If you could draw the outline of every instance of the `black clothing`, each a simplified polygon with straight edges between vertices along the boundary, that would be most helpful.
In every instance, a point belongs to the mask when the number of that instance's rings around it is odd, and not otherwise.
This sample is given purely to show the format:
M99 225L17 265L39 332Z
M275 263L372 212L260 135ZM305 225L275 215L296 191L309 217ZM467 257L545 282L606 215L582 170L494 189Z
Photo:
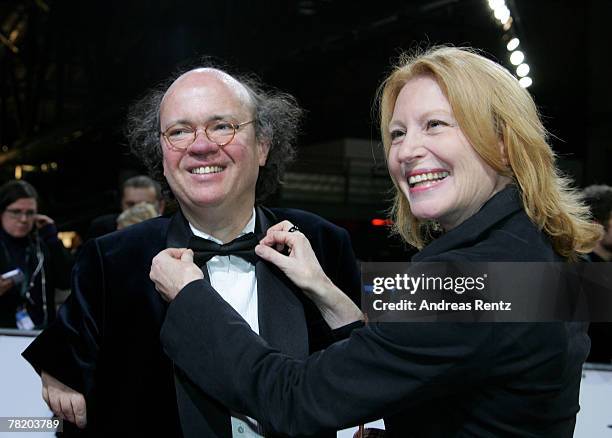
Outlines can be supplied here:
M23 238L15 238L9 235L0 226L0 273L5 273L14 269L18 268L24 273L24 279L22 283L16 285L0 297L0 327L17 328L15 315L18 308L25 306L29 315L38 330L55 319L55 288L67 289L70 284L70 275L73 261L71 256L57 236L57 230L54 224L49 224L39 230ZM39 266L41 259L43 263Z
M82 251L73 273L72 294L60 311L56 323L46 330L22 353L38 372L43 370L86 396L87 403L88 425L86 432L90 436L181 436L181 421L196 428L209 427L200 436L227 436L231 433L229 410L205 395L190 393L189 383L177 372L177 387L172 363L163 352L159 337L167 306L149 278L152 258L167 247L187 247L191 234L187 223L179 212L175 216L155 218L88 242ZM261 260L256 263L260 333L275 347L298 358L331 343L334 334L324 322L315 306L276 268ZM356 300L359 295L359 274L347 232L317 216L303 211L288 209L272 209L274 219L260 224L262 231L277 221L287 219L298 225L310 239L315 252L328 276L341 285ZM263 210L258 207L257 222L261 220ZM177 394L181 412L181 419L177 407Z
M589 348L585 323L373 323L352 332L350 337L304 359L289 358L252 332L239 315L202 279L187 285L170 304L161 333L162 343L167 354L197 387L221 401L224 405L253 417L272 430L290 435L308 434L353 425L385 416L387 433L393 437L489 437L494 436L571 437L574 429L582 367ZM530 220L523 209L517 189L511 186L492 197L478 213L430 244L414 257L413 261L561 261L547 238Z

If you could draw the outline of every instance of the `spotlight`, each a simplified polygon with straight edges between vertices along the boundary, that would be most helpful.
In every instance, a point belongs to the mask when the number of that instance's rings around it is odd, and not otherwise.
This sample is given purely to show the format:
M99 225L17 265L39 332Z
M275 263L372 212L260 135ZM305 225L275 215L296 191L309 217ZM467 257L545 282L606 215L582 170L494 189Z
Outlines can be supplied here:
M525 76L519 80L519 84L524 88L527 88L533 84L531 83L533 83L531 78L527 76Z
M527 76L528 72L529 74L530 69L529 65L526 63L522 63L517 67L516 72L517 76L522 77Z
M523 62L525 58L524 53L518 50L513 52L512 52L510 56L510 61L512 64L517 66Z
M505 6L505 1L503 0L489 0L488 3L491 10L495 10L501 7L501 6Z
M510 16L510 12L508 8L504 5L499 7L494 10L494 14L495 18L501 21L503 17Z
M496 18L500 21L501 24L504 24L509 20L510 16L510 12L508 8L504 6L503 8L497 9L496 9L494 14Z
M507 50L509 51L513 51L519 46L520 42L520 41L518 38L514 37L507 43Z

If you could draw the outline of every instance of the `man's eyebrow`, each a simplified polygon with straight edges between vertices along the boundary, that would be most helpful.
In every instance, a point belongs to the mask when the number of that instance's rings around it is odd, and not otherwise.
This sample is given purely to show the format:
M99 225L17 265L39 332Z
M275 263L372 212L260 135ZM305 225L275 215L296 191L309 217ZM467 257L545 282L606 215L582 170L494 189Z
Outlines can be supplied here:
M227 114L228 115L217 114L211 116L207 118L205 123L212 121L225 120L231 119L232 121L235 117L234 116ZM167 126L173 126L178 124L185 125L193 125L193 124L191 120L183 119L172 120Z

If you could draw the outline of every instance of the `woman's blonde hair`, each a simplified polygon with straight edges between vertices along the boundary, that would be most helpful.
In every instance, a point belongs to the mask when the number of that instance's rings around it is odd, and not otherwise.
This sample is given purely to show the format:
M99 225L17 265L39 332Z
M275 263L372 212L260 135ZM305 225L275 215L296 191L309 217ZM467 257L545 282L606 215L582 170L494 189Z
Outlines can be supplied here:
M467 48L435 47L422 53L402 55L399 62L379 88L380 125L385 152L388 159L391 142L389 127L398 93L409 80L420 75L430 75L435 79L449 102L458 125L474 149L488 165L500 174L511 177L519 188L525 211L533 222L549 236L557 253L571 260L575 259L576 254L589 252L601 235L601 228L591 222L588 209L580 200L580 196L571 186L571 180L561 175L555 164L555 155L547 141L547 134L531 96L505 68ZM396 190L392 213L395 229L409 244L422 248L429 237L431 223L419 220L411 212L408 201L394 181ZM504 144L505 156L500 153L500 139Z

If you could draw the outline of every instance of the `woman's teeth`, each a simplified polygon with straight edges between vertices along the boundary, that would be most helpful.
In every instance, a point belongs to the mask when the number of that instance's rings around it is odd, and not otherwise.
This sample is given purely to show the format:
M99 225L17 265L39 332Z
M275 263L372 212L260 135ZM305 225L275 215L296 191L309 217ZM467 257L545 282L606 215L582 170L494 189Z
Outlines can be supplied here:
M409 177L408 181L410 186L413 187L421 186L425 185L429 185L433 182L446 178L449 174L449 172L444 171L442 172L435 172L425 173Z
M200 167L192 169L191 172L193 174L204 174L217 173L221 172L225 169L224 168L219 166L203 166L205 167Z

